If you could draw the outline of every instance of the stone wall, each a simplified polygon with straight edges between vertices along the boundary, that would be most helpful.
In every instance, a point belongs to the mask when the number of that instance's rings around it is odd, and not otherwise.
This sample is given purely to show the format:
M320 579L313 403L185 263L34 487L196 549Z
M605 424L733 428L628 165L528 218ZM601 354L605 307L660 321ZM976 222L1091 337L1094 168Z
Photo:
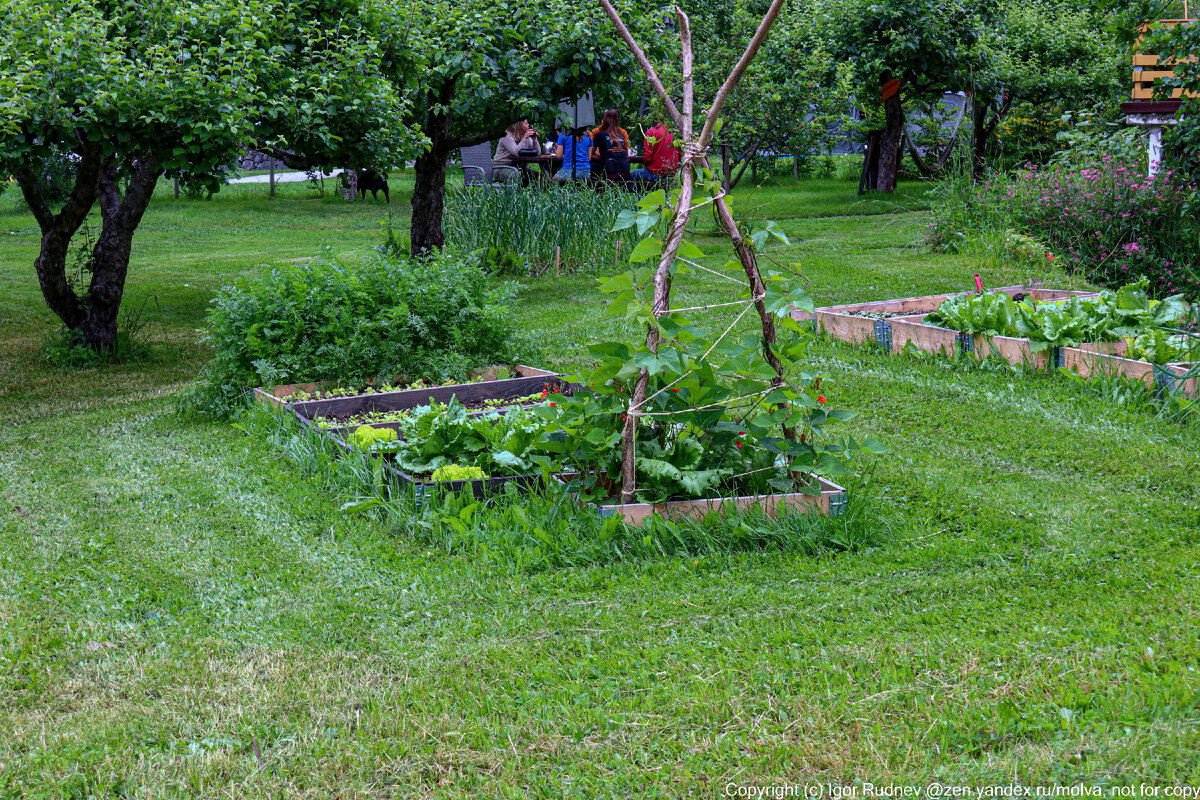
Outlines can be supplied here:
M235 169L242 171L270 170L273 161L276 172L291 171L283 162L258 151L248 151L238 158L234 165Z

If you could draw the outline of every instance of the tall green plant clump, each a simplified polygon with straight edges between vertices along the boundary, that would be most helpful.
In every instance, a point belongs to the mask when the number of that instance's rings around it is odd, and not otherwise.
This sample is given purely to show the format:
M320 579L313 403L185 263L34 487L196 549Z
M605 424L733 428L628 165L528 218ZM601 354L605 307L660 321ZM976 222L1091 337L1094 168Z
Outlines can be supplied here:
M444 225L447 245L466 251L484 251L500 257L516 256L505 260L540 272L553 265L556 248L561 248L560 265L567 269L580 269L611 265L615 260L617 242L621 242L621 250L627 254L637 242L631 231L611 231L620 211L635 208L636 196L618 191L598 192L585 186L555 185L538 192L510 185L481 190L477 187L458 188L449 194Z
M491 363L511 363L519 359L524 344L503 317L513 293L510 287L491 288L488 276L475 261L445 254L423 260L374 254L356 263L345 263L325 255L307 263L275 266L263 276L221 288L209 313L207 339L215 352L191 395L191 404L210 414L224 416L241 403L246 387L313 381L361 383L377 376L435 379L464 378L471 369Z

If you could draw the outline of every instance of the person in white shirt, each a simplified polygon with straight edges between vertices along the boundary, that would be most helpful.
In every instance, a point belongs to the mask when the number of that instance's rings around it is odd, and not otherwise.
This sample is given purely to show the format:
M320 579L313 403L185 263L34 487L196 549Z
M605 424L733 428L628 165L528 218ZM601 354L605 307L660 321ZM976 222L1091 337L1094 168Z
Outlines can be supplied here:
M537 132L529 123L527 119L522 119L509 126L505 135L498 142L493 160L493 167L515 167L516 169L502 169L493 171L493 180L504 183L519 180L522 175L520 157L523 153L539 153L540 149Z

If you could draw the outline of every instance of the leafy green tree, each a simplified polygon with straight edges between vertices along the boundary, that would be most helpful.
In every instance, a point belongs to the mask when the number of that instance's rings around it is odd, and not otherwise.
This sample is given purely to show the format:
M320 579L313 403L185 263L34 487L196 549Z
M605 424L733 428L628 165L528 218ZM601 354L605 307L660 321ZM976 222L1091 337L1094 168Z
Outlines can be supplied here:
M985 175L988 146L1000 122L1017 101L1032 109L1058 103L1078 110L1104 104L1123 90L1128 79L1127 53L1115 36L1106 30L1108 19L1087 6L1080 7L1042 0L1012 0L995 8L981 7L974 14L975 42L969 57L972 125L972 175L978 181Z
M370 22L354 0L180 0L170 3L118 3L105 0L7 0L0 28L0 93L9 99L0 105L0 168L13 173L43 235L35 268L47 306L88 346L104 350L116 344L119 308L125 288L132 239L161 176L177 177L187 186L215 188L227 163L248 146L272 148L309 163L359 163L414 149L419 140L395 122L403 111L400 99L382 74ZM98 204L100 229L88 256L84 281L74 281L65 268L72 238ZM48 195L40 164L62 151L69 153L74 170L68 197L59 206Z
M902 153L905 119L904 101L934 103L946 92L963 89L963 74L966 70L968 49L975 36L966 0L897 0L886 2L847 0L832 7L832 13L819 17L821 29L830 40L835 57L853 63L859 82L858 101L868 111L882 100L881 93L893 79L899 81L899 88L884 105L884 132L881 142L878 188L886 193L894 191Z
M799 14L780 14L755 61L749 65L743 79L732 92L724 110L718 140L729 147L731 182L735 187L747 168L756 165L758 152L764 151L800 157L832 148L834 131L846 121L850 104L850 71L834 60L823 37L813 35L808 18ZM742 45L752 34L761 15L740 4L701 2L689 4L697 62L704 67L696 77L697 91L716 92L719 76L726 75L740 57ZM663 72L671 76L675 70L664 67Z
M984 175L988 145L1002 119L1016 100L1033 107L1052 102L1087 105L1105 102L1119 84L1121 52L1116 38L1104 30L1108 18L1093 8L1068 6L1051 0L902 0L885 4L869 0L847 0L823 19L836 55L853 63L859 78L864 106L878 101L877 89L893 78L899 80L899 93L884 105L884 134L881 149L879 188L893 192L902 153L906 104L932 105L946 92L970 92L972 171L976 179Z
M524 117L540 121L561 102L600 88L618 98L633 85L632 59L624 49L613 46L607 23L597 9L560 0L532 3L514 0L379 0L384 46L398 82L410 101L411 114L406 119L428 136L429 146L416 160L411 229L411 249L418 255L443 246L442 223L447 163L457 149L499 138L509 124Z

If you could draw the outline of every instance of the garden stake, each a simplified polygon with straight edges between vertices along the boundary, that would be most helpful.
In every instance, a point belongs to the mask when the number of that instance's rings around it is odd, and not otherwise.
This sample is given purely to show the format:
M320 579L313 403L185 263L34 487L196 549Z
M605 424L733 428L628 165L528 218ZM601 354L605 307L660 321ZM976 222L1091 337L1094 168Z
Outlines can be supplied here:
M560 273L561 246L556 246L555 250L554 263L554 273L556 278L559 277Z

